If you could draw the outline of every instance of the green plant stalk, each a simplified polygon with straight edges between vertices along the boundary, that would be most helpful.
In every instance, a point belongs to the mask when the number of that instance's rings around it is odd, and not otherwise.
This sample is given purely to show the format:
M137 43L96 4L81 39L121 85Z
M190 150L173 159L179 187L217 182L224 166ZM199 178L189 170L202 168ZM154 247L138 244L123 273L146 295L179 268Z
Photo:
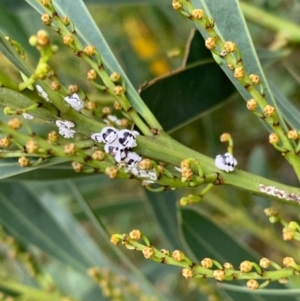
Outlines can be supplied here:
M269 271L265 270L261 273L255 272L249 272L245 273L238 270L232 270L226 269L228 276L233 276L223 280L234 280L265 279L271 281L275 281L283 278L287 278L291 276L295 275L295 268L289 267L285 267L278 270L273 271ZM199 274L203 275L207 278L213 278L214 270L203 267L192 262L186 255L184 260L180 261L175 260L171 255L167 255L163 253L154 247L150 244L151 248L153 251L153 256L146 259L151 259L156 262L173 265L192 270L195 274ZM122 245L129 250L142 251L148 246L146 246L131 238L125 234L113 234L112 237L116 238L120 241L122 241ZM219 270L224 268L220 265ZM260 267L258 266L258 267L260 271Z
M128 113L131 118L136 125L142 131L145 136L151 136L152 134L151 130L149 129L137 113L136 111L131 109L132 107L127 97L124 94L124 97L120 97L114 94L113 91L114 85L104 68L104 65L99 66L96 61L93 60L86 55L81 54L83 55L80 55L99 75L107 88L109 93L119 101L122 105L126 113ZM60 34L72 34L74 38L74 45L70 45L72 49L78 53L83 50L83 45L75 34L70 32L68 29L60 19L57 14L53 13L53 10L46 9L47 13L51 13L58 26L61 31ZM143 118L147 121L149 125L155 129L162 130L162 128L155 117L150 110L146 107L148 110L142 114ZM102 58L101 56L98 52L98 57ZM140 98L138 102L143 102Z
M248 4L244 1L240 1L239 3L245 17L253 22L272 30L281 34L289 41L293 43L300 43L300 26L287 20L281 18L265 11L252 5Z
M258 103L262 111L263 111L267 104L263 91L259 92L251 81L243 65L243 61L241 59L237 61L241 54L239 50L228 53L224 56L220 55L224 48L224 43L211 25L212 21L209 20L205 13L201 20L192 17L192 12L194 8L189 1L183 0L178 1L184 5L182 9L186 9L187 13L190 14L192 20L204 29L211 37L215 39L216 43L216 48L213 48L211 51L222 58L227 62L227 65L232 65L234 68L238 66L243 67L244 75L241 79L235 76L240 83L251 95ZM283 120L279 121L280 119L277 112L275 112L270 121L266 120L271 126L274 131L278 136L282 144L286 149L285 157L290 164L293 168L296 174L299 181L300 181L300 162L299 158L295 152L294 148L291 141L287 137L283 129ZM233 56L233 53L236 53L236 57ZM215 49L219 47L219 50Z
M56 292L54 293L49 293L49 291L45 291L36 289L19 283L19 282L10 281L10 280L1 279L0 284L0 290L5 291L11 291L18 296L19 294L22 299L22 300L39 301L60 301L62 300L64 296ZM73 297L72 300L74 300Z

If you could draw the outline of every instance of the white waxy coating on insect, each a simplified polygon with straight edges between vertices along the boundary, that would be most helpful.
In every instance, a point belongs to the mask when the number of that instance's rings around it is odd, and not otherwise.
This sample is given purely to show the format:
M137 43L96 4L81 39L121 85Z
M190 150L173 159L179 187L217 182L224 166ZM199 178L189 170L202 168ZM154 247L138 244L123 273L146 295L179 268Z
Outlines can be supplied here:
M34 116L30 114L26 113L24 113L22 114L24 118L30 120L34 119Z
M228 152L223 155L218 155L215 159L215 166L221 170L228 172L232 172L237 164L237 160Z
M63 136L65 138L73 138L76 131L72 129L75 125L73 122L66 120L56 120L56 125L58 126L59 130L59 134Z
M49 96L48 95L43 89L40 85L36 85L36 89L38 92L38 94L48 102L50 102Z
M77 111L81 111L82 110L84 106L83 101L79 98L78 94L75 93L70 96L65 97L64 99L71 107Z
M71 128L75 126L75 125L72 121L64 120L56 120L56 124L59 128L62 127Z

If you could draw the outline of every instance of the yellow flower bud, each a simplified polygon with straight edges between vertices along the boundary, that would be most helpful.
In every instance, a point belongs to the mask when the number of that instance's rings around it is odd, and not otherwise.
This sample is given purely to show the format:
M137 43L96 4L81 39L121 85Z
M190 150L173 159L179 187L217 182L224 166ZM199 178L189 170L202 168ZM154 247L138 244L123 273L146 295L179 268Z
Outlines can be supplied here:
M287 267L293 267L295 264L295 260L291 257L285 257L283 260L283 264Z
M118 173L118 169L116 167L112 166L111 167L107 167L105 170L105 174L110 178L113 179L117 177Z
M270 265L270 260L266 258L262 258L259 263L260 267L261 267L265 269L269 267Z
M25 147L27 152L31 154L31 153L35 153L37 152L39 147L37 141L33 140L30 140L27 142Z
M151 160L146 158L146 159L141 160L138 165L140 169L145 170L150 170L153 166Z
M114 82L117 82L121 80L121 75L119 73L115 72L114 72L110 75L110 79Z
M272 144L277 144L279 142L279 138L277 134L273 133L272 132L269 136L269 143Z
M259 84L260 80L259 76L255 74L250 74L249 77L250 80L253 85L255 85Z
M26 167L30 164L30 160L26 157L23 156L19 158L18 161L18 162L21 167Z
M297 140L299 137L299 133L295 130L290 130L288 133L288 138L292 140Z
M79 162L73 161L72 163L72 167L75 172L79 172L83 171L84 167L84 165Z
M249 99L247 102L247 106L248 110L253 111L255 111L257 109L258 103L255 99L251 98L253 99Z
M22 127L22 123L18 118L14 118L8 121L8 126L13 129L16 130L20 129Z
M66 144L64 147L64 153L70 156L72 156L76 154L77 148L75 144L73 143L68 143L70 144Z
M213 266L213 261L209 258L205 258L200 262L202 263L200 263L202 267L209 269Z
M85 47L84 51L86 55L90 56L94 56L96 53L96 47L92 45L89 45Z
M105 152L99 150L95 151L92 155L92 158L95 160L99 161L103 161L105 158Z
M119 238L114 235L112 235L110 240L112 244L116 245L121 241L120 238Z
M179 262L183 260L184 258L184 254L183 252L179 250L175 250L174 252L173 250L172 256L175 260Z
M45 13L43 15L42 13L41 20L43 24L48 26L51 25L52 21L52 18L49 14Z
M243 67L238 67L234 69L234 77L239 80L243 79L245 75L245 72Z
M114 87L114 91L115 95L119 96L123 94L125 93L123 92L125 92L123 87L118 85Z
M68 46L72 44L74 41L73 35L69 34L70 35L65 35L63 38L63 43Z
M150 259L153 258L154 254L154 251L152 247L145 247L142 252L143 252L143 254L146 259Z
M70 85L69 84L68 89L71 95L72 94L77 93L79 89L77 85Z
M274 115L275 113L275 108L271 105L267 105L264 109L263 111L265 116L268 117L270 117Z
M183 268L182 273L183 276L187 279L189 279L193 277L193 271L189 268Z
M49 142L53 143L57 142L58 138L58 133L56 131L52 131L48 133L48 138Z
M97 77L98 76L96 71L94 69L90 69L92 70L88 71L87 76L87 80L92 81L96 81Z
M252 263L249 261L243 261L240 265L240 271L246 273L251 271L252 267Z
M177 10L181 9L183 5L177 0L173 0L172 5L175 10Z
M227 41L224 45L224 49L227 53L231 53L235 51L236 49L236 45L235 43L231 41Z
M4 148L8 148L12 143L12 142L8 137L4 137L0 139L0 147Z
M215 38L209 37L207 39L206 37L205 44L206 48L210 49L208 50L213 50L216 46L216 42Z
M194 9L191 13L191 17L194 19L200 20L202 19L204 15L204 11L201 9Z
M219 281L223 281L225 278L225 271L221 270L214 270L213 275L214 279L218 280Z
M132 230L129 234L130 238L134 240L139 240L142 236L142 234L140 230L134 229L136 230Z
M252 279L251 279L247 281L247 287L252 290L256 290L258 288L259 284L256 280Z
M47 46L50 42L50 38L48 33L44 30L39 30L37 33L37 44L42 47Z

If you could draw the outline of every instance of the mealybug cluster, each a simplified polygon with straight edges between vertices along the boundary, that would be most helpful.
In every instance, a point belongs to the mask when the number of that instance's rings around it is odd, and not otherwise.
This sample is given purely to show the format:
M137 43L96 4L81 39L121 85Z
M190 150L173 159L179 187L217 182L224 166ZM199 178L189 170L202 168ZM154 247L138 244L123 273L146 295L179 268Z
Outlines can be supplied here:
M218 168L227 172L232 172L237 164L237 160L228 152L223 155L218 155L215 159L215 166Z
M157 178L155 171L144 171L138 169L138 163L142 160L141 156L131 150L132 148L137 146L136 140L136 136L140 134L136 131L131 131L126 129L118 130L113 127L104 127L100 133L95 133L91 135L92 139L98 142L105 143L104 149L106 153L108 153L113 156L116 162L120 164L125 163L127 166L127 170L136 176L150 179L149 183L156 180Z

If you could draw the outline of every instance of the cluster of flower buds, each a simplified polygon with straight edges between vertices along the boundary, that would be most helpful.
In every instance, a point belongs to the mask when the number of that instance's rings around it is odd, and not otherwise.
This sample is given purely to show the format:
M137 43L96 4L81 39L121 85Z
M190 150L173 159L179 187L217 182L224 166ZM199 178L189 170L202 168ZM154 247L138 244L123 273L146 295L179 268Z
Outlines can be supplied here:
M140 134L136 131L131 131L127 129L118 130L113 127L104 127L100 133L94 133L90 136L95 142L105 143L104 149L106 153L108 153L113 156L116 162L121 165L125 162L127 170L136 176L149 179L154 182L157 178L155 171L147 171L138 169L138 162L142 161L142 157L135 152L134 153L131 149L137 146L136 140L136 136Z

